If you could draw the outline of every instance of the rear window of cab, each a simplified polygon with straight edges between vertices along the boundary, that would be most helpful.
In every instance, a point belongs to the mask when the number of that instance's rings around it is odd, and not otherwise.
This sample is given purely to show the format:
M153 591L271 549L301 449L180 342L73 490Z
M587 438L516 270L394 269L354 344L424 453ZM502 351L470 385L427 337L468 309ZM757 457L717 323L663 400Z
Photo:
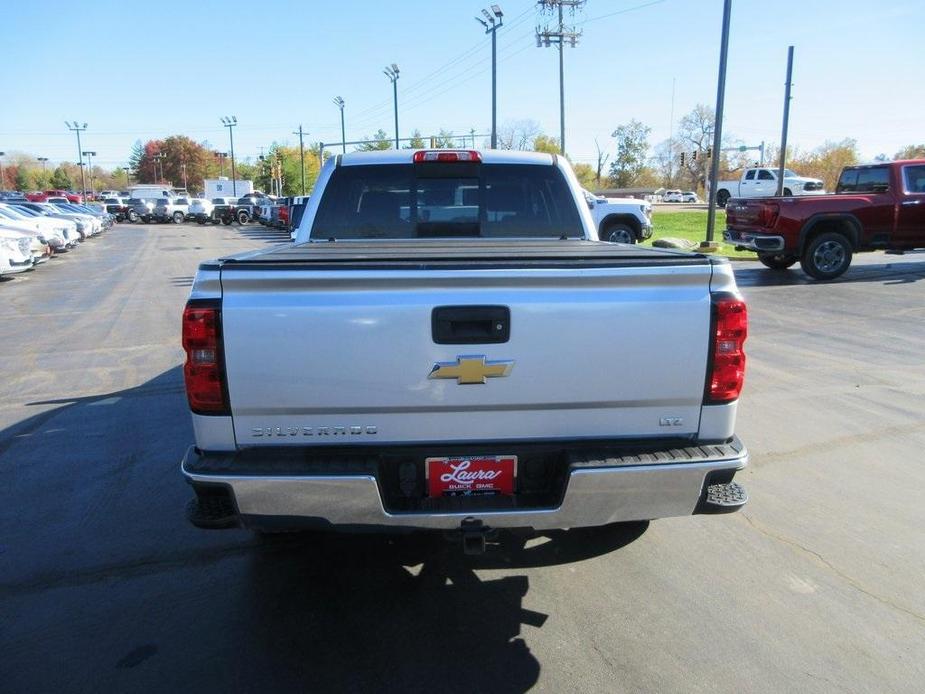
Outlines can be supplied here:
M336 169L324 189L310 237L314 240L346 239L491 238L579 238L584 235L581 219L569 186L558 167L541 165L449 163L445 164L346 165Z

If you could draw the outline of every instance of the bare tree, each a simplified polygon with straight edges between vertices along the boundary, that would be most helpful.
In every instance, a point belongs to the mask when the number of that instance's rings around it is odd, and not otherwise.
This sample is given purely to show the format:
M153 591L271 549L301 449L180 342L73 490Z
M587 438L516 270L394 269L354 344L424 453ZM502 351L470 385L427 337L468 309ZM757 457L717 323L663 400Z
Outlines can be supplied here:
M611 156L603 151L600 146L597 137L594 141L596 149L596 161L595 178L597 186L600 187L602 171Z
M522 119L514 121L508 121L498 130L498 149L517 150L529 150L533 148L533 144L537 136L543 133L538 122L530 119Z

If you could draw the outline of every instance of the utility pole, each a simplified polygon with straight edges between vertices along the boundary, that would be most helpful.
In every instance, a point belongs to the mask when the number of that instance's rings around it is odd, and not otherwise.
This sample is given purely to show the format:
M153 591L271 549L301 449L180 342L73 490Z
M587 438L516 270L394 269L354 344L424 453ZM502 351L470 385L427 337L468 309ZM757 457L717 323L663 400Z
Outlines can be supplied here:
M399 137L398 114L397 89L397 81L399 77L399 67L394 62L383 70L384 74L389 78L393 86L394 110L395 132L395 146L397 150L399 147Z
M715 193L720 157L725 89L731 10L732 0L724 0L719 69L713 138L712 157L710 164L710 184L706 240L700 246L710 246L714 244L714 233L716 206Z
M65 121L67 128L77 134L77 140L79 159L79 164L81 172L81 196L84 196L85 187L85 183L81 145L80 140L80 133L88 128L86 122L81 125L80 126L76 120L72 122Z
M233 127L237 127L237 120L235 116L229 117L222 117L221 121L225 127L229 129L232 177L233 189L233 196L236 197L236 179L235 164L233 144Z
M475 16L476 21L485 26L485 34L491 34L492 56L492 107L490 148L497 149L497 65L496 32L503 24L503 12L497 4L491 6L491 12L485 9L481 10L485 20Z
M340 113L342 136L342 153L346 153L345 127L344 114L344 110L345 102L343 98L338 96L333 99L333 103L340 109Z
M300 150L301 176L301 194L305 196L305 170L304 153L303 130L301 123L297 132L293 132L292 134L299 134Z
M568 7L571 14L584 5L585 0L537 0L542 12L549 12L558 11L558 26L555 31L551 30L548 25L542 29L536 27L536 35L537 47L548 47L554 44L558 47L559 57L560 125L560 153L565 155L565 102L564 79L564 47L566 43L575 48L581 35L581 31L576 31L574 26L568 27L564 26L563 8Z
M784 174L789 124L789 116L791 95L794 46L788 46L788 55L786 79L781 143L779 159L777 188L776 195L783 196Z
M81 153L87 157L87 169L89 173L91 195L95 195L95 190L93 180L92 161L92 157L98 154L94 151L85 151Z

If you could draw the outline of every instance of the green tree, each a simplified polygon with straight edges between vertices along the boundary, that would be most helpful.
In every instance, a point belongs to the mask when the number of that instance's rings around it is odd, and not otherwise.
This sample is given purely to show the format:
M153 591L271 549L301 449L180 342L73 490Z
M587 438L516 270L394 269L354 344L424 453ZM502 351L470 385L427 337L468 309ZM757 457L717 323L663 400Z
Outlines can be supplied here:
M573 166L573 170L581 185L586 189L593 190L597 185L597 180L595 168L588 164L584 163L578 163Z
M434 140L436 148L446 148L450 149L456 147L456 139L454 135L451 131L447 131L441 128Z
M390 149L392 146L392 141L383 129L379 129L372 138L365 136L362 139L367 141L357 147L357 151L377 151Z
M633 118L629 123L618 126L614 132L614 136L616 140L616 152L610 167L610 177L614 186L618 188L624 188L632 186L645 168L648 157L649 144L647 138L652 129Z
M826 190L834 190L843 167L856 165L860 160L860 155L857 148L857 141L851 138L845 138L840 141L827 141L822 145L805 154L796 154L787 159L787 166L801 175L816 178L823 179Z
M55 170L51 177L51 185L53 189L70 190L73 186L72 180L63 166L59 165Z
M917 159L925 158L925 144L921 144L917 145L908 145L897 152L894 156L894 160Z
M406 149L422 149L427 147L423 137L418 129L415 129L412 133L410 142L403 147Z
M17 191L27 191L31 189L32 178L29 174L29 171L21 165L16 167L16 169L13 178L14 185Z
M531 149L533 151L554 154L558 154L560 151L559 139L554 137L539 133L534 137Z

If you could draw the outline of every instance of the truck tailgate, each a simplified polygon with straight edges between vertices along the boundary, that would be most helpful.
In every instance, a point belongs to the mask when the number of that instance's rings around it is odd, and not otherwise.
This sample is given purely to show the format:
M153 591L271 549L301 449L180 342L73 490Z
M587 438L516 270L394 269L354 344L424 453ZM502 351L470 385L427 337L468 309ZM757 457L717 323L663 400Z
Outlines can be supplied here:
M222 316L228 388L237 446L326 445L677 436L697 433L708 355L710 264L598 267L396 269L224 266L222 270ZM504 306L510 309L509 341L496 344L436 344L432 330L432 310L448 306ZM460 384L456 378L428 378L436 363L453 365L466 356L511 363L506 377L489 377L484 384Z

